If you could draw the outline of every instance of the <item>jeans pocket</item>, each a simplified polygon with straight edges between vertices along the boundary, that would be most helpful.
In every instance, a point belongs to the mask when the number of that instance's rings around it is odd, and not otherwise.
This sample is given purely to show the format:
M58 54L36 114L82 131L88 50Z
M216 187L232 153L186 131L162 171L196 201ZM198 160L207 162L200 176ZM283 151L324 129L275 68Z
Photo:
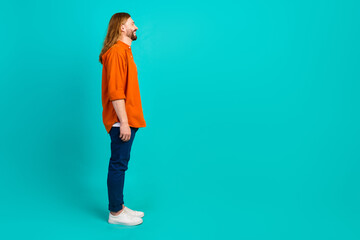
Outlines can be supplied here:
M113 137L116 135L119 135L120 131L119 133L119 127L112 127L109 133L110 136Z

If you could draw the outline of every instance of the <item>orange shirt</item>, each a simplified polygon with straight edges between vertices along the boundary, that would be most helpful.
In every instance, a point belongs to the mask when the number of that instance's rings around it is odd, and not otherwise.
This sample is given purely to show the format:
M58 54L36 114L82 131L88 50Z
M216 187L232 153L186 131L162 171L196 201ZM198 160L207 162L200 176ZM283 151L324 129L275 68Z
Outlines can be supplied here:
M110 132L112 125L116 122L120 122L111 101L121 99L125 99L125 105L129 126L138 128L142 127L146 127L146 123L144 119L141 101L140 92L137 74L137 68L131 51L131 47L122 41L118 40L114 45L103 54L102 59L103 63L102 80L102 91L103 121L106 131Z

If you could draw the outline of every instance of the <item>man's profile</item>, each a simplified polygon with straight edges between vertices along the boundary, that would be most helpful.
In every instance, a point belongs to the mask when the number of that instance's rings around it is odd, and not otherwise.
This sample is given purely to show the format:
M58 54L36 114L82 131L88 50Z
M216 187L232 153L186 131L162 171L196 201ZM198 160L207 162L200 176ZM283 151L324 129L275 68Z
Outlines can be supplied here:
M139 128L146 127L141 102L139 85L137 75L137 68L132 55L131 47L131 43L137 39L136 32L138 29L129 13L120 12L113 15L110 20L107 32L99 58L100 63L103 65L102 76L102 104L103 110L102 115L105 128L111 139L111 155L109 163L107 183L109 204L107 209L110 211L108 222L112 224L137 225L142 223L143 212L132 210L124 205L123 193L124 185L125 173L128 168L131 148L135 135Z

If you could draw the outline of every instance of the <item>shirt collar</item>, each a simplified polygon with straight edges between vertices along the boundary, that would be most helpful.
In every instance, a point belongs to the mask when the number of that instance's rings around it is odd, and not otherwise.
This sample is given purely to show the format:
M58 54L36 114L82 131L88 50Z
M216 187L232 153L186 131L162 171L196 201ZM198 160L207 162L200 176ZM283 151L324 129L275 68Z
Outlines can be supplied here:
M125 48L129 50L131 50L131 46L125 43L120 40L119 40L115 43L117 44L124 47Z

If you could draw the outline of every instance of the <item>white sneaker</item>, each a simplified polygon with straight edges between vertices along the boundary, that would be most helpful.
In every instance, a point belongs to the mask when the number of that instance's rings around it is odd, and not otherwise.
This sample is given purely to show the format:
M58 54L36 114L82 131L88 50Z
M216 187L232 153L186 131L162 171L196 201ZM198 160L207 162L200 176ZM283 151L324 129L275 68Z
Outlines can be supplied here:
M131 225L138 225L142 223L143 221L143 219L139 217L134 216L128 213L127 211L123 210L119 215L115 216L110 213L109 212L109 216L108 223L113 224Z
M126 212L134 216L138 217L142 217L144 216L144 212L140 211L138 211L132 210L125 206L124 209Z

